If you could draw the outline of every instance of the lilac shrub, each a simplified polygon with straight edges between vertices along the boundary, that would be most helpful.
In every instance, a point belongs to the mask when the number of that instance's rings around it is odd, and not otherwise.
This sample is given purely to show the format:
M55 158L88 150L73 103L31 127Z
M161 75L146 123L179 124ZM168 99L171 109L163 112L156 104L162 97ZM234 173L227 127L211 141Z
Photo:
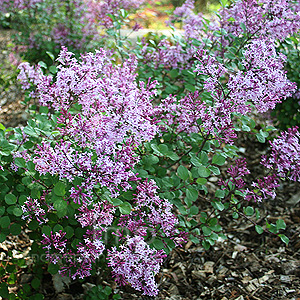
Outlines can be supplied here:
M276 34L289 26L291 34L295 29L288 21L293 17L296 25L298 14L283 0L280 5L269 7L270 1L264 1L262 7L253 6L254 13L262 18L257 24L243 23L241 31L236 29L235 20L244 16L250 8L241 0L219 10L219 22L200 22L201 16L193 14L193 2L189 1L176 11L179 17L190 18L186 24L187 38L155 42L151 52L145 42L132 54L116 59L112 50L102 49L83 54L77 59L67 47L62 47L57 59L58 66L45 76L41 66L31 66L27 63L21 63L19 79L28 96L38 102L39 112L32 112L32 118L24 128L16 128L7 141L5 128L0 127L1 139L1 179L5 202L11 209L0 212L4 217L0 222L1 228L11 227L10 220L21 220L21 224L31 230L30 237L34 242L32 247L37 253L46 255L50 274L60 273L75 280L94 275L98 268L111 275L120 286L128 284L145 295L157 296L158 288L155 278L168 253L188 240L207 249L225 236L222 230L221 216L245 217L255 224L258 213L252 207L257 202L273 199L282 179L299 180L299 133L296 127L282 133L270 143L270 155L262 157L262 164L267 171L254 181L250 180L250 171L236 144L239 135L248 134L262 144L276 128L255 123L251 115L268 112L296 90L296 85L288 80L284 69L286 57L276 51ZM264 227L254 226L259 235L265 231L274 233L288 244L288 239L280 232L286 226L282 220L273 225L267 222ZM266 26L270 19L260 9L265 9L284 21L270 24L267 31L257 30L256 25ZM211 185L210 178L217 179L216 185ZM181 55L188 48L186 56Z
M59 63L55 77L42 74L40 67L32 67L25 63L21 64L19 78L24 89L37 99L45 112L43 122L47 126L38 130L41 116L21 131L19 146L13 161L14 171L34 174L31 183L39 184L38 193L35 197L28 197L22 206L23 218L29 222L37 221L43 227L41 243L52 269L74 279L90 276L98 260L108 251L109 265L112 269L112 273L119 284L129 284L148 295L156 295L158 291L154 277L158 272L166 252L186 240L185 234L177 229L178 221L172 210L173 205L166 199L160 198L154 181L142 180L135 169L141 157L139 152L143 144L153 139L158 132L157 120L153 117L154 108L151 102L156 93L156 82L149 79L147 83L136 81L137 60L133 55L120 65L110 60L111 52L103 49L81 55L80 61L76 59L72 53L63 47L57 59ZM128 272L134 272L135 268L139 273L130 279ZM39 139L35 143L25 147L31 139ZM38 126L31 130L29 126ZM129 264L126 270L125 262Z

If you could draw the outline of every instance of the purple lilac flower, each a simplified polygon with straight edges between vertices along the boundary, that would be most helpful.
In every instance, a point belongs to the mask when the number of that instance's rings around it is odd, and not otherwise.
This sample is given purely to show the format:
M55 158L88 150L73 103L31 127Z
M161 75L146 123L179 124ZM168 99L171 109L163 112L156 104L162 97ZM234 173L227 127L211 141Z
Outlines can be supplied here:
M13 162L12 162L10 167L11 167L12 170L16 172L19 168L15 163L15 159L18 158L23 158L25 161L26 162L30 161L31 158L27 151L28 150L22 150L24 151L19 151L15 152L12 154L13 158ZM23 134L24 138L25 141L26 139L26 135Z
M273 42L260 39L261 40L255 40L247 46L244 52L244 59L242 63L247 71L239 71L234 75L230 75L230 78L227 84L228 89L231 91L230 98L236 102L245 103L251 100L259 112L266 112L267 110L274 109L275 105L283 99L292 95L296 88L296 84L289 81L284 70L284 65L286 58L284 55L276 53L275 47Z
M136 74L134 73L137 63L135 58L131 57L120 66L115 66L110 62L106 51L100 50L94 54L88 53L81 57L81 61L77 61L64 47L58 58L60 64L55 82L51 83L52 78L43 76L40 71L36 72L29 66L24 67L20 77L23 81L30 79L31 83L37 85L36 91L41 103L61 112L58 118L59 130L61 137L56 143L44 141L37 147L33 161L36 165L36 170L41 174L59 175L60 179L64 178L71 182L77 177L85 178L80 186L70 191L77 203L80 197L90 194L95 185L106 187L110 190L113 197L118 196L120 187L124 190L132 188L128 181L136 180L136 175L132 170L138 159L134 150L141 142L152 139L158 131L157 121L153 117L153 109L150 98L155 94L155 82L142 83L136 83ZM75 100L82 108L78 114L70 114L69 109Z
M21 207L23 212L22 219L24 220L28 219L31 220L36 219L39 223L40 225L48 222L48 219L46 217L46 213L45 211L41 206L40 202L36 199L32 199L31 197L27 197L27 199Z
M259 179L255 182L252 183L252 188L251 190L247 189L245 190L246 196L245 194L245 199L249 201L252 200L260 202L265 199L269 198L274 199L276 195L275 189L279 186L278 179L277 175L273 174L265 177L263 179Z
M83 227L91 226L91 227L101 231L106 231L107 227L108 227L112 224L114 217L115 209L112 204L105 202L103 203L96 203L92 205L92 208L87 207L89 206L84 205L79 208L80 214L76 216L76 217L78 221L81 225Z
M253 0L238 0L228 8L222 8L220 12L223 18L223 23L220 25L229 33L233 33L236 37L244 31L239 24L244 23L247 29L247 33L250 35L254 35L268 38L269 39L278 39L282 40L299 30L300 26L300 14L298 6L294 5L292 1L282 0L263 0L259 1Z
M250 171L247 169L246 164L247 166L246 159L244 158L240 158L235 161L235 165L236 166L232 165L227 169L227 173L232 177L230 179L225 181L223 180L222 179L219 183L225 187L229 189L229 182L233 183L236 187L238 189L242 189L245 185L245 183L243 177L246 175L250 174Z
M157 228L161 230L165 236L171 238L179 246L184 240L178 236L180 231L176 227L178 220L172 212L172 205L168 200L160 198L157 194L157 190L158 188L153 180L147 180L143 182L139 182L134 200L135 204L135 209L129 213L131 214L121 216L118 225L124 229L128 229L132 234L137 235L146 236L149 231L151 232L152 236L158 235Z
M280 136L272 141L270 141L271 153L269 157L265 156L262 157L262 164L269 169L272 169L278 177L291 179L291 180L300 182L300 144L299 142L300 138L300 134L297 127L292 127L286 131L282 132Z
M112 269L112 274L118 284L123 285L129 284L137 290L142 291L144 295L155 296L158 294L158 289L154 277L159 271L164 258L166 257L162 250L157 251L149 247L145 242L141 236L137 236L130 238L128 238L126 244L121 246L119 250L115 247L108 251L108 258L109 262L108 264Z
M66 250L66 243L67 241L65 237L66 233L61 231L53 233L51 230L50 236L48 236L44 234L42 236L45 238L40 242L44 245L43 248L46 249L46 258L52 263L57 264L61 259Z

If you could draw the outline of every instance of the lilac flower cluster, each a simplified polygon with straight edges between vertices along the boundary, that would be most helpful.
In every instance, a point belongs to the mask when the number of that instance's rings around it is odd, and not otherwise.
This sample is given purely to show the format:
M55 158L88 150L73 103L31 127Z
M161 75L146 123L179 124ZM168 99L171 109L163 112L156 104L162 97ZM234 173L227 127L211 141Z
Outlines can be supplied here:
M204 21L202 13L195 14L194 11L195 9L194 0L188 0L184 2L182 6L176 8L173 13L168 23L173 23L177 21L181 21L183 24L184 36L187 41L191 39L196 39L201 40L204 36L204 25L203 23Z
M249 200L247 201L253 200L259 202L268 198L274 199L276 195L276 188L279 187L278 177L276 174L272 174L265 177L261 179L257 179L257 181L256 182L252 182L251 187L252 185L252 189L246 189L245 192L245 200Z
M146 237L149 232L153 238L158 235L157 228L160 228L160 232L166 237L171 238L178 246L184 241L184 237L179 236L179 231L175 228L178 221L172 212L172 204L165 199L161 199L157 194L157 190L158 188L153 180L147 180L139 183L136 190L136 194L134 199L135 203L135 209L130 214L121 216L118 225L130 231L134 235Z
M149 43L143 41L144 45L141 50L141 54L143 57L143 62L157 69L161 64L167 69L184 69L188 68L192 66L192 61L191 59L196 51L195 48L187 47L183 47L179 42L175 41L170 41L166 39L162 39L158 44L156 49L149 47Z
M74 279L78 278L83 279L83 278L91 275L92 265L102 254L105 249L104 243L95 235L93 231L88 231L83 237L83 242L79 242L76 246L76 252L72 251L71 249L67 249L67 245L68 241L65 237L66 233L61 231L55 233L51 232L49 236L43 234L44 239L41 242L46 252L46 257L48 261L54 264L63 264L59 272L61 275L70 277L70 278Z
M264 156L262 158L262 164L269 169L272 169L275 174L279 177L284 178L288 178L291 180L300 182L300 134L297 127L293 127L288 129L288 131L282 132L279 137L270 142L271 151L270 157Z
M25 220L27 219L30 220L36 219L39 223L40 225L48 222L48 220L46 216L46 212L41 206L41 205L40 201L36 199L32 199L31 197L27 197L27 199L21 207L23 212L22 219Z
M77 189L83 188L88 196L96 184L107 187L111 192L112 196L117 197L119 186L125 190L131 188L129 181L136 179L136 175L131 171L138 160L133 149L142 142L147 140L151 140L157 132L156 122L150 118L153 110L150 99L155 93L155 82L150 82L146 85L142 83L136 83L134 71L137 63L133 57L120 66L113 67L108 61L107 53L102 49L94 54L89 53L82 56L82 61L80 62L73 58L71 53L63 49L58 59L61 63L55 82L51 84L51 77L43 76L38 72L33 82L37 84L37 90L40 103L61 112L59 119L59 130L62 138L55 145L50 141L43 141L35 151L36 156L33 161L36 165L37 171L42 174L49 173L53 175L57 173L62 180L64 178L71 182L77 176L83 178L83 182ZM23 81L35 73L25 65L21 65L22 71L19 77ZM80 104L82 108L81 113L73 115L68 110L74 102ZM72 194L77 200L76 191L72 189ZM79 152L76 145L82 147ZM98 157L93 157L94 152Z
M100 30L113 27L113 22L109 14L118 16L121 9L133 10L140 7L144 0L112 0L106 1L84 0L59 1L41 0L19 0L15 1L7 0L0 0L0 12L18 14L20 10L24 10L31 22L28 33L29 39L23 40L19 34L19 41L22 41L27 47L32 48L43 49L43 43L51 41L60 47L65 46L80 50L85 49L91 49L92 45L101 41ZM51 20L46 20L48 16L51 16ZM40 22L45 18L45 22ZM24 28L20 31L28 29Z
M135 236L137 237L128 238L125 245L122 245L119 250L115 247L108 251L109 266L111 266L113 270L112 274L118 284L123 285L129 284L137 290L142 291L144 295L156 296L158 293L157 285L154 276L158 273L163 260L166 256L163 252L163 250L156 251L150 248L145 242L141 236Z
M228 8L222 8L220 12L222 14L223 20L221 27L225 29L229 33L233 33L236 37L244 31L239 24L244 23L247 29L247 33L250 35L255 35L261 37L266 37L270 39L278 39L282 40L294 33L297 32L300 26L300 12L298 6L294 5L293 1L283 0L278 1L272 0L263 0L259 1L253 0L238 0L233 5Z
M192 40L196 39L200 42L204 36L206 36L203 30L203 19L202 14L196 14L193 12L194 8L194 0L187 0L182 6L175 9L167 24L169 25L174 22L181 21L183 22L183 36L180 42L176 38L162 39L154 50L149 43L144 43L141 53L143 56L143 63L146 63L151 66L157 68L162 65L167 69L177 68L178 69L188 69L192 67L193 63L193 57L197 50L197 48L193 45Z
M190 133L195 132L199 133L204 137L208 135L221 141L232 143L232 141L236 136L231 117L231 113L234 111L230 102L220 101L216 101L214 106L204 101L203 100L197 91L194 94L190 94L183 98L177 101L176 97L169 97L164 99L156 111L161 118L165 119L165 124L170 127L178 133L183 132ZM200 124L198 120L202 120Z
M227 86L230 91L230 98L234 101L241 103L245 103L248 101L252 101L259 112L266 112L267 110L274 109L275 105L283 99L292 95L296 88L296 84L289 81L286 76L286 71L284 71L284 65L286 58L284 55L276 53L275 47L274 43L263 39L255 40L245 47L244 56L242 63L245 68L245 72L240 70L234 75L230 75L230 76Z
M244 72L240 70L235 73L231 72L212 55L208 55L207 51L203 50L199 50L196 57L200 63L196 67L195 72L199 75L205 76L203 85L203 89L210 93L210 100L203 100L200 96L197 91L178 101L175 97L169 97L164 99L156 111L159 116L166 119L166 124L173 127L177 132L198 132L204 135L208 134L217 139L230 143L236 137L232 120L232 113L238 113L245 115L251 111L251 101L259 112L264 112L275 107L278 102L293 94L296 86L287 79L284 69L285 56L276 53L275 48L273 43L262 40L256 40L246 46L242 63L245 69ZM201 119L201 123L196 121Z
M9 0L0 0L0 12L6 13L11 12L11 9L15 9L20 10L28 8L32 8L36 6L36 5L45 0L13 0L15 1Z
M246 159L244 158L240 158L235 161L235 166L231 165L227 170L227 172L231 177L230 179L226 181L222 180L218 183L229 189L229 182L233 183L236 188L240 190L241 189L245 186L245 182L243 178L246 175L250 174L250 171L248 170L246 164L247 166Z

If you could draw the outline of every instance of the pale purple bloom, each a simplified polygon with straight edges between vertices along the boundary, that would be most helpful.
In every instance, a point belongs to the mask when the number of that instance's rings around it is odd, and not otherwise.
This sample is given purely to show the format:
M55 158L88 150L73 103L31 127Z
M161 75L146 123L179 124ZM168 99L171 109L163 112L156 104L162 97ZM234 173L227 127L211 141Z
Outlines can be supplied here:
M127 239L126 244L121 246L119 250L115 247L108 251L108 258L109 262L108 264L112 269L112 274L118 284L123 285L129 284L137 290L142 291L144 295L155 296L158 294L158 289L154 277L159 271L164 258L166 257L162 250L155 250L150 248L145 242L141 236L135 236Z
M39 223L40 225L48 222L48 219L46 218L46 214L45 210L41 207L41 203L36 199L32 199L31 197L27 197L27 199L21 207L23 212L22 219L24 220L28 219L31 220L36 219Z
M273 174L265 177L263 179L259 179L251 184L252 188L251 190L247 189L245 191L245 199L249 201L251 199L255 201L261 202L261 201L269 198L274 199L276 195L276 188L279 187L278 179L277 175Z
M262 157L262 164L269 169L272 169L275 174L279 177L284 178L288 178L294 181L300 182L300 134L297 127L292 127L286 131L282 132L280 136L272 141L270 141L271 153L269 157L265 156Z

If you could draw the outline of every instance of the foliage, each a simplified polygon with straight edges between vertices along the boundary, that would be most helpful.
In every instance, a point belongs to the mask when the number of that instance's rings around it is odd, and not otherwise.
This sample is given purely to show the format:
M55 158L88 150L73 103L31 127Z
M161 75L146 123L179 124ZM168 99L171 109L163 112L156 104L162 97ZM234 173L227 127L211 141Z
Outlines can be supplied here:
M250 170L235 143L238 135L249 135L264 144L277 129L267 124L257 125L252 117L256 113L266 113L295 92L297 86L288 79L284 69L286 57L277 51L277 38L282 41L299 29L300 21L292 2L265 0L260 3L253 1L236 1L230 5L223 0L221 9L211 21L193 12L193 1L188 1L174 12L170 23L183 22L184 36L174 35L170 38L153 36L140 40L133 55L119 32L128 12L123 10L120 15L109 15L113 26L106 31L113 41L107 48L83 54L77 59L66 47L62 47L55 64L49 67L44 63L34 66L24 63L20 65L19 79L27 94L27 99L34 99L38 104L32 107L30 120L24 128L7 129L1 126L0 157L1 202L0 235L3 242L9 234L17 234L25 227L31 230L30 237L34 242L31 253L47 261L38 261L36 265L47 263L48 273L58 273L76 280L94 275L100 267L106 276L110 274L120 286L128 284L145 295L156 296L158 292L155 278L165 258L172 250L189 240L208 249L220 239L226 239L226 229L221 219L225 215L234 218L242 217L252 223L258 234L266 232L276 235L287 245L288 239L282 232L286 227L283 220L262 225L255 203L275 198L280 181L287 179L300 182L299 135L297 126L282 133L270 142L270 155L262 157L261 164L267 169L256 181L249 180ZM96 287L90 293L99 293L100 299L106 299L112 294L109 288ZM218 187L211 188L210 179L217 181ZM0 293L8 293L4 284ZM39 286L37 277L34 289Z
M116 294L113 295L111 299L110 297L112 293L112 289L111 288L107 286L104 288L100 285L93 287L88 293L85 298L85 300L97 300L116 299L121 299L120 295Z

